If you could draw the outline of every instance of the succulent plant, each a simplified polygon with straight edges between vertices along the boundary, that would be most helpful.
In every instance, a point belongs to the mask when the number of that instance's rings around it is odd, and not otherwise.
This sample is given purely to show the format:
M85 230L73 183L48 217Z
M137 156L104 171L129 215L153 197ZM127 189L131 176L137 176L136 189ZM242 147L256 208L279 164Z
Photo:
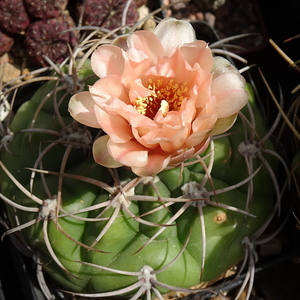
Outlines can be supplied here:
M76 42L76 37L75 32L69 29L75 26L72 19L67 15L63 15L58 17L44 20L39 20L32 23L30 25L26 31L25 35L24 44L29 57L36 64L40 66L45 66L50 64L46 61L44 56L46 56L52 61L56 63L61 63L65 58L69 56L70 48L74 46Z
M82 13L82 21L83 25L90 25L103 27L109 30L116 29L122 25L122 18L124 11L126 12L125 23L124 25L129 24L133 24L137 21L138 17L136 1L132 1L127 9L126 6L129 0L112 0L108 1L102 0L79 0L77 6L77 10L76 19L79 20Z
M257 106L250 85L246 86L249 96L249 102L239 114L237 120L228 133L211 138L206 151L174 167L168 167L154 176L139 177L129 167L107 168L95 163L92 154L92 145L97 138L104 135L103 131L80 124L71 117L68 111L69 100L72 94L85 90L97 81L87 58L77 59L77 50L68 65L55 66L49 81L39 88L32 98L21 106L8 126L10 134L9 144L2 139L1 162L1 199L6 203L8 219L11 228L5 235L16 233L19 237L34 254L38 270L42 267L57 283L57 288L66 295L89 297L107 297L122 296L137 299L145 293L148 300L169 291L196 292L208 292L201 285L208 286L222 278L227 271L241 261L240 273L248 265L246 280L252 282L256 257L255 246L280 205L280 193L276 177L280 160L269 137L274 129L268 130ZM55 298L55 291L44 285L43 272L38 272L39 280L48 299ZM227 66L220 73L233 71ZM98 44L106 44L104 37Z
M0 3L0 28L12 33L20 33L26 29L30 23L30 18L26 10L22 0L12 0L14 1L6 0L1 0Z
M24 2L26 6L26 8L33 17L40 19L45 19L54 18L62 14L63 11L65 10L68 3L68 0L57 0L53 1L47 0L38 1L32 0L24 0Z
M0 30L0 45L1 43L0 56L1 56L8 52L11 48L14 42L13 38L7 34Z
M68 44L73 47L76 41L74 31L65 31L75 27L75 22L80 25L97 26L104 28L104 30L111 30L125 25L134 24L138 18L138 6L144 4L144 0L138 2L134 1L127 7L127 1L114 0L112 1L91 0L85 1L81 0L69 2L68 0L59 0L53 1L45 0L41 1L29 0L2 0L0 3L0 28L4 34L9 33L14 33L12 37L15 41L15 44L26 49L30 62L33 62L33 66L29 63L29 69L44 66L49 66L48 61L42 56L46 56L55 63L61 63L69 54ZM1 49L1 55L7 53L10 49L7 38L6 38ZM24 56L23 52L20 56Z

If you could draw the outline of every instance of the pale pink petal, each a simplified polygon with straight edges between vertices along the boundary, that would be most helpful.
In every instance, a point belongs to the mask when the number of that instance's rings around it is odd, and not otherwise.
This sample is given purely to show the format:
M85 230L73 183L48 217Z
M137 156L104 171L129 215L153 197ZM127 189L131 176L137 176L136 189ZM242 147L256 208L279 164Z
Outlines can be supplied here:
M192 126L192 132L198 132L204 130L212 130L217 120L217 114L215 113L211 113L213 114L207 114L199 116L193 121Z
M194 84L196 72L191 67L187 61L184 58L179 48L178 48L168 57L164 56L158 58L158 63L149 69L146 74L148 76L152 75L156 76L160 76L168 78L174 78L178 84L184 82L190 86Z
M138 128L139 132L143 135L147 133L150 130L156 130L154 129L158 128L158 124L151 119L139 113L135 110L135 112L131 112L131 113L128 120L133 128Z
M241 108L245 106L248 101L248 94L244 88L245 83L244 79L240 74L236 73L224 73L219 76L212 81L212 88L211 86L212 94L216 97L218 104L218 118L223 118L234 114L240 110Z
M147 165L148 161L148 153L147 149L135 141L129 141L126 143L118 144L120 143L115 143L110 139L107 144L110 155L117 161L127 166L134 167L144 167Z
M105 167L110 168L116 168L121 166L123 165L119 162L113 159L113 158L109 153L107 146L107 143L109 139L109 135L105 135L100 137L94 142L92 152L93 150L93 156L95 161L99 164Z
M212 75L213 73L213 79L225 73L238 73L239 75L239 72L228 60L224 58L219 56L215 56L213 59L213 64L211 70Z
M193 157L195 153L195 149L194 148L190 148L185 150L180 152L181 153L176 153L175 155L171 157L169 164L171 166L177 166L183 162Z
M184 115L183 112L179 111L171 111L164 117L161 112L156 115L154 120L157 124L162 125L160 126L167 125L171 127L169 128L173 128L176 130L180 129L181 127L185 125ZM192 109L191 114L193 114L195 110L193 110Z
M141 138L140 137L139 141L148 148L155 148L151 145L155 145L156 148L160 148L156 146L158 146L160 142L168 142L170 141L169 138L162 136L161 131L161 129L156 129L158 130L154 130L145 135Z
M149 147L146 145L158 145L159 143L166 142L170 142L173 138L178 132L178 129L175 129L170 127L168 131L166 132L161 128L154 129L150 131L144 135L138 135L138 140L142 143L147 147Z
M214 61L211 50L206 42L202 41L195 41L195 42L183 45L180 49L183 55L185 60L189 63L192 68L197 67L202 69L209 73L211 72L213 63Z
M95 106L95 112L97 117L97 121L100 125L103 130L106 133L110 136L111 140L115 142L116 143L125 143L132 139L133 138L130 123L129 125L128 121L121 116L116 114L115 115L109 114L106 110L101 108L97 106Z
M195 117L197 113L196 104L196 98L194 95L190 95L190 98L183 100L180 111L179 111L181 115L181 122L182 126L188 126L188 124L191 124Z
M135 63L139 63L145 60L147 60L149 59L145 53L141 50L133 48L129 48L126 54L130 61Z
M95 102L96 103L101 106L101 105L105 104L107 105L111 105L111 102L116 98L121 100L124 104L124 105L130 103L128 96L128 94L120 80L120 77L115 75L109 75L95 82L94 85L89 87L89 89Z
M114 75L121 76L123 72L125 62L124 51L120 48L116 46L110 45L103 45L97 48L93 53L91 57L91 65L94 72L97 76L101 78L107 75Z
M182 124L179 119L177 115L176 118L179 122L171 122L163 124L161 128L161 134L165 137L166 137L171 140L171 139L175 138L174 137L181 129L186 128L185 124ZM173 117L175 116L170 116Z
M182 128L181 126L173 127L167 124L159 128L155 129L152 127L146 128L142 127L134 128L132 129L135 139L140 143L146 147L150 149L158 148L158 144L161 149L166 152L172 152L176 151L183 146L187 137L189 133L189 127Z
M155 35L159 38L165 51L165 56L170 56L174 51L177 47L181 47L183 44L188 43L194 42L196 39L195 32L192 26L188 21L180 20L180 21L173 18L168 18L160 22L154 30Z
M195 118L196 119L200 117L200 116L211 115L216 115L217 113L218 108L218 104L217 100L215 96L211 96L213 97L210 97L208 102L207 102L205 106L197 110L197 114Z
M155 78L154 76L158 77L162 76L167 78L171 78L175 76L175 71L167 64L158 64L160 65L156 65L148 69L146 73L144 74L148 77L154 80L155 80Z
M170 161L170 157L158 152L150 152L148 156L148 163L146 166L142 167L132 167L132 171L139 176L147 177L152 176L159 173L161 171L165 169L168 165Z
M212 136L220 134L225 132L231 128L235 122L237 117L237 113L233 115L228 117L218 119L215 124L213 129L210 133L210 136Z
M159 129L153 130L153 129L151 130L148 128L143 127L145 128L138 127L140 128L132 128L132 131L133 135L137 142L138 142L146 148L151 150L152 149L157 149L158 147L158 143L152 139L157 136L157 132L161 132L160 131ZM148 132L144 134L139 132L142 131L146 131L144 130L148 129Z
M197 76L199 76L195 86L195 89L197 89L197 91L195 91L196 96L196 100L195 107L197 108L201 108L205 106L209 101L211 101L211 93L212 76L211 74L207 74L204 70L199 70Z
M72 96L69 102L68 109L70 114L74 119L83 124L94 128L101 128L95 113L95 104L92 97L91 96L90 92L85 91L87 92L81 92L76 94Z
M150 59L146 59L140 62L129 61L125 64L124 68L124 72L122 75L121 80L123 84L127 87L134 81L137 79L144 79L144 77L147 71L151 66Z
M197 132L194 133L189 136L186 141L186 145L188 148L191 147L195 147L200 144L204 141L209 137L209 132L210 134L211 129L208 129L204 130Z
M210 144L211 140L209 136L207 139L206 139L201 143L194 147L195 149L194 157L198 155L200 155L207 149Z
M141 80L142 79L138 79L130 83L129 89L130 87L129 94L130 101L132 105L135 105L138 98L145 98L153 94L153 91L149 90L148 88L144 86Z
M144 53L144 56L150 59L151 63L156 63L158 57L164 54L164 50L158 37L153 33L149 31L141 30L142 31L137 31L135 34L130 36L127 40L129 52L128 53L128 57L133 60L137 61L133 54L134 53L129 50L133 49L138 52L140 51Z
M125 51L129 50L128 49L128 45L127 41L129 36L131 35L128 34L123 34L125 35L118 36L116 39L112 41L111 45L117 46L118 47L124 50Z
M163 134L167 135L167 132L169 137L167 142L160 142L161 149L167 153L173 153L177 151L179 149L184 146L185 143L189 133L189 129L186 127L185 127L178 130L172 134L172 132L170 129L168 133L165 127L163 131Z

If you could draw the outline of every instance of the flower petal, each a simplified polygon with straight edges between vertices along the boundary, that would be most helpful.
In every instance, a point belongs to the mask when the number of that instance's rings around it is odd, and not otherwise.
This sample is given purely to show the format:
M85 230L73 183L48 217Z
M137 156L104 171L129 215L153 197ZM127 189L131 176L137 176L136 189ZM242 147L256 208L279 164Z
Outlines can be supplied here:
M153 130L151 130L151 128L140 127L138 128L132 128L133 135L137 142L138 142L142 145L149 150L152 149L157 149L158 147L158 142L153 140L153 136L155 136L158 134L155 132L160 131L159 129ZM148 133L144 134L143 135L143 131L146 131L147 129Z
M198 79L196 83L195 88L197 88L197 93L196 95L197 99L195 105L196 108L201 108L205 106L206 104L212 100L211 93L212 76L210 73L209 75L203 70L199 70L198 73L199 78L196 79Z
M213 59L213 64L211 70L212 75L213 73L213 79L217 77L222 74L227 73L238 73L239 75L239 72L228 60L224 58L219 56L215 56Z
M110 139L108 142L108 150L111 156L117 161L124 165L131 167L145 167L148 162L148 153L147 149L137 142L135 141L129 141L126 143L115 143Z
M139 176L149 177L159 173L161 171L165 169L168 165L170 161L170 157L158 152L150 152L148 156L148 163L146 166L142 167L132 167L132 171Z
M116 168L121 166L123 165L119 162L113 159L113 158L110 154L107 147L107 143L109 139L109 135L105 135L100 137L94 142L93 147L93 152L94 160L99 164L105 167L110 168Z
M90 92L84 91L86 92L81 92L74 95L70 98L68 109L70 114L74 119L83 124L94 128L101 128L100 124L98 123L98 119L95 112L95 104Z
M123 105L128 104L130 103L128 98L128 94L127 94L123 85L120 80L120 77L119 77L115 75L109 75L95 82L94 85L89 87L89 89L94 100L97 105L101 106L105 104L110 106L115 99L120 99L122 101Z
M216 114L209 114L200 116L193 122L192 127L192 132L195 133L205 130L207 130L211 131L213 128L217 119L217 118Z
M186 146L189 147L195 147L200 144L204 141L209 137L210 129L205 129L207 130L204 130L197 132L194 133L189 136L186 141Z
M195 42L183 45L180 49L185 59L190 65L193 69L196 65L207 72L211 72L212 65L214 60L212 54L211 50L208 46L208 44L204 41L195 41Z
M235 122L238 114L236 112L236 114L223 118L218 119L215 124L213 129L210 133L209 135L212 136L220 134L225 132L231 128Z
M163 140L159 143L162 150L168 153L173 153L180 149L180 148L184 146L185 143L189 133L189 129L188 127L184 127L179 130L175 130L170 127L164 126L163 126L162 130L162 134L166 139L167 137L167 141L163 141Z
M230 116L234 114L244 107L248 101L248 94L245 90L244 85L245 87L245 81L243 77L238 73L224 73L213 79L211 88L212 94L216 97L218 105L218 118L222 118Z
M123 72L125 62L124 51L120 48L116 46L112 45L103 45L97 48L93 53L91 57L91 65L94 72L97 76L101 78L107 75L114 75L121 76Z
M177 166L183 162L193 157L195 152L195 150L194 148L190 148L183 151L182 151L178 154L174 156L172 156L170 160L169 165L172 166L176 167Z
M151 63L156 63L158 57L163 55L164 54L164 50L158 37L153 33L149 31L143 30L139 31L138 31L133 35L132 35L127 39L128 47L129 51L132 49L143 52L145 56L146 57L150 59ZM129 52L128 57L133 60L136 61L134 57L132 57L131 52Z
M125 35L121 35L116 38L112 41L111 45L113 45L118 47L124 50L125 51L129 50L128 49L128 45L127 41L129 36L131 35L128 34L123 34Z
M174 18L168 18L160 22L154 30L155 35L158 37L165 51L165 55L167 56L171 55L176 48L181 46L186 43L190 43L196 40L195 32L192 26L188 21L182 20L178 20Z
M125 119L121 116L117 114L114 115L109 113L104 109L102 109L97 106L96 105L95 110L98 122L105 133L109 135L111 139L112 140L116 143L126 143L132 139L133 137L130 125L126 119Z

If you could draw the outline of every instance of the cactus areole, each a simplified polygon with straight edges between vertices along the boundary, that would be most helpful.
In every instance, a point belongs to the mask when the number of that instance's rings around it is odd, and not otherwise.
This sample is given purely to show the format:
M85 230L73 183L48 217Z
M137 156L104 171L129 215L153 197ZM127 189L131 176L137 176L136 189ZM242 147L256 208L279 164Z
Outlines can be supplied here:
M247 145L254 144L254 139L263 138L267 132L249 88L249 103L243 109L228 134L210 139L205 151L192 157L175 167L170 166L150 177L139 177L127 166L108 168L95 163L92 152L93 142L106 134L100 130L78 123L68 113L69 91L63 82L49 81L42 86L31 99L20 107L8 129L14 134L11 143L1 150L1 198L6 204L11 228L7 233L17 233L34 252L42 267L58 284L59 289L71 294L93 297L123 296L137 298L145 293L149 299L171 290L186 291L199 284L206 285L216 281L224 275L226 271L243 259L245 252L243 241L264 226L274 208L274 185L270 171L276 172L277 162L270 154L264 154L263 149L274 150L269 139L257 148L258 154L249 154ZM92 73L91 68L82 67L77 73L78 80L82 82ZM88 80L85 85L94 84Z

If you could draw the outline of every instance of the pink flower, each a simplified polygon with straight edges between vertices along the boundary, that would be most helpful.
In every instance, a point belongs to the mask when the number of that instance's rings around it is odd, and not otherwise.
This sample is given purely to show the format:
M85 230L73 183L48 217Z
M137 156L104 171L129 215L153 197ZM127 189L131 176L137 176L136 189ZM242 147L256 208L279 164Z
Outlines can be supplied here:
M238 112L247 102L248 96L244 89L245 80L239 73L226 59L219 57L214 58L206 42L195 40L194 30L188 22L170 18L161 22L153 33L148 31L138 31L131 35L118 37L111 45L100 46L93 54L91 60L92 69L100 79L86 92L75 94L71 99L69 105L70 114L79 122L91 127L102 128L107 135L102 136L95 141L93 149L94 158L98 163L107 167L118 167L122 165L130 167L135 174L142 176L152 176L169 166L175 166L205 150L212 135L223 133L232 126Z

